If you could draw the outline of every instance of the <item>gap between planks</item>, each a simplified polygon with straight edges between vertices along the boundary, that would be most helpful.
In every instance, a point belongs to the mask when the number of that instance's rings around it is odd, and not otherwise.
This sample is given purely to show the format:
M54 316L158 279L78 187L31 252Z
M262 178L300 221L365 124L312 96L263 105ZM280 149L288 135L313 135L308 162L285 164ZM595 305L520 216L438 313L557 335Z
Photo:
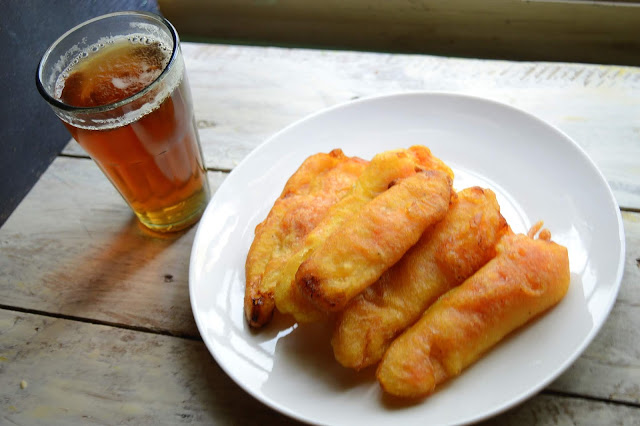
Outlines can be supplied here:
M623 401L615 400L599 397L588 395L584 395L571 392L567 392L545 389L543 389L540 393L555 397L571 399L580 399L592 401L594 402L610 404L618 406L624 406L632 408L640 408L640 403L629 401Z
M90 157L84 155L64 153L59 153L58 156L60 157L71 158L82 159L91 161ZM216 172L229 173L233 170L229 168L218 168L208 167L205 169L209 172ZM619 206L620 210L625 212L640 213L640 208L627 207L623 206Z
M32 309L16 307L0 304L0 309L8 311L42 316L96 325L106 326L121 329L150 334L172 337L204 343L203 339L199 336L194 336L183 334L175 334L167 331L144 327L135 326L100 320L90 319L69 315L54 313ZM633 408L640 408L640 403L628 401L615 400L593 396L547 389L543 389L538 393L550 396L569 399L580 399L594 402L626 407Z
M90 324L107 326L116 328L145 333L179 338L187 340L204 342L199 335L195 336L184 333L171 333L170 331L146 327L130 325L108 321L87 318L66 314L54 313L36 309L24 308L0 304L0 309L12 312L23 313L43 316L53 318L73 321Z

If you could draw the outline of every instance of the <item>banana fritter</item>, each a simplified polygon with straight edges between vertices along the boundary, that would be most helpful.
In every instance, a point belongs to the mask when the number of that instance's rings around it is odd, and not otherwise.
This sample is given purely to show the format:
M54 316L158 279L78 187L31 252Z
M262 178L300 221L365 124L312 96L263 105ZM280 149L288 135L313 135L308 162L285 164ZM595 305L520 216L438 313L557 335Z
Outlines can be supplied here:
M453 179L453 173L449 167L431 153L429 149L423 146L413 146L408 149L401 149L382 152L373 157L354 185L351 191L330 209L325 218L308 234L300 248L284 262L266 273L264 279L271 286L275 287L275 302L279 312L292 314L298 322L308 322L324 318L324 314L313 305L299 292L299 288L293 285L296 274L301 264L332 234L373 199L384 192L396 182L424 170L438 170L444 173L449 179Z
M306 236L326 214L330 207L349 191L366 166L368 162L359 158L345 156L341 150L337 149L327 154L323 153L316 154L307 158L287 182L280 196L275 202L266 219L256 227L254 240L250 248L245 265L246 282L244 303L245 315L251 326L260 327L271 319L275 307L274 296L275 286L270 282L263 279L265 273L283 260L288 258L301 244Z
M323 242L301 265L297 272L294 284L315 307L324 312L333 312L342 310L351 299L376 281L388 269L399 260L418 240L426 228L440 221L445 215L449 207L452 191L452 181L445 173L435 170L429 170L404 179L368 203L327 238Z
M435 302L415 324L394 340L385 354L377 369L377 378L384 391L397 396L414 398L427 396L433 392L437 385L457 375L510 333L557 304L566 294L570 281L569 259L566 248L551 241L548 230L541 231L537 239L533 238L539 226L534 226L528 235L507 235L498 243L498 255L462 284L449 291Z
M502 215L494 193L488 189L473 187L462 190L453 198L451 206L444 219L426 231L415 246L410 249L400 261L382 275L379 280L353 299L337 319L334 333L331 341L336 359L344 366L359 369L375 364L381 359L386 349L395 337L420 318L428 306L448 290L461 283L496 255L496 244L509 228Z

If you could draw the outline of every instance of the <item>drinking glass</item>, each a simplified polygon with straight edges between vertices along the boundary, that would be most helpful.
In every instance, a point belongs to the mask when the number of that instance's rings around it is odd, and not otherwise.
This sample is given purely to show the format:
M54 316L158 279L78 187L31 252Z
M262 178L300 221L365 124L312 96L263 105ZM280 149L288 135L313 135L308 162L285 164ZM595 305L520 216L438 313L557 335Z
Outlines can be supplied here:
M38 90L75 139L85 150L116 188L144 226L159 232L179 231L199 221L209 199L209 187L193 110L191 95L177 32L170 22L160 16L145 12L118 12L91 19L66 32L47 49L38 66L36 80Z

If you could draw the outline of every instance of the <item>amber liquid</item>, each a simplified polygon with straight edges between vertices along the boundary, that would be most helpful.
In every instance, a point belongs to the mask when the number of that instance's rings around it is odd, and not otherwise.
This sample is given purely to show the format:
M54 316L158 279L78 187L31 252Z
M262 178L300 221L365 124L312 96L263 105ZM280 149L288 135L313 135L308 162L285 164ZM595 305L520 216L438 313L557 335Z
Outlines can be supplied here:
M75 140L87 151L132 208L142 223L148 227L160 231L174 231L187 227L198 220L208 200L209 190L200 148L186 76L184 76L178 86L153 110L130 124L105 130L95 130L79 128L65 123ZM166 51L157 44L142 45L123 40L88 56L71 69L59 96L62 101L72 106L91 107L109 104L129 97L143 89L161 73L168 59Z

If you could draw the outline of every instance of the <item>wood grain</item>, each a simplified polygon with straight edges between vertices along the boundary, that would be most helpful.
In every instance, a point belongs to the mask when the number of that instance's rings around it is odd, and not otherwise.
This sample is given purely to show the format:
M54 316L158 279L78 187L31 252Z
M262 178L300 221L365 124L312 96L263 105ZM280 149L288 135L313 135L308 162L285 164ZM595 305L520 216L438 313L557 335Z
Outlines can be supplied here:
M141 228L126 204L91 160L58 157L0 230L0 303L36 311L119 324L166 333L194 337L198 336L188 300L188 273L189 257L196 228L162 238ZM210 172L209 179L213 192L224 179L224 173Z
M188 267L195 228L163 238L140 228L126 204L80 147L73 141L48 169L0 230L0 424L296 424L261 404L235 385L212 359L199 336L189 304ZM214 192L233 168L256 146L286 125L320 109L362 97L413 90L434 90L473 94L504 102L540 116L573 137L603 172L622 208L626 241L625 271L617 301L598 335L571 367L538 395L488 422L496 425L637 424L640 413L640 153L640 68L573 64L491 61L425 56L183 44L211 186Z
M202 342L81 322L30 314L14 313L0 310L0 387L2 391L0 424L54 425L73 424L129 424L133 425L180 424L296 424L258 402L234 383L217 365Z
M563 395L549 394L544 392L499 416L478 424L485 426L520 426L525 425L548 426L575 425L604 425L637 426L640 409L636 407L589 400Z
M0 298L3 308L17 307L21 310L163 334L199 339L188 299L188 264L195 228L169 239L154 238L138 227L127 207L91 160L60 157L56 160L23 202L0 230ZM640 379L640 333L640 291L637 285L640 280L640 214L628 212L623 215L627 247L626 268L618 300L602 330L585 353L551 388L558 391L637 404ZM224 174L210 172L211 187L216 188L224 178Z
M212 170L231 170L253 149L282 128L309 114L353 99L407 91L444 91L480 96L514 106L544 119L574 139L594 161L606 178L622 208L640 209L640 68L559 63L513 62L411 55L227 46L183 43L183 47L206 164ZM80 147L72 141L63 152L69 155L85 155Z
M130 424L179 425L232 424L236 425L263 424L293 425L298 423L266 407L238 387L214 362L202 342L87 323L23 313L16 313L0 310L0 386L2 393L0 423L39 425L98 424ZM511 425L534 424L530 419L538 419L537 425L595 424L635 425L640 412L640 408L567 396L558 396L544 392L484 424Z

